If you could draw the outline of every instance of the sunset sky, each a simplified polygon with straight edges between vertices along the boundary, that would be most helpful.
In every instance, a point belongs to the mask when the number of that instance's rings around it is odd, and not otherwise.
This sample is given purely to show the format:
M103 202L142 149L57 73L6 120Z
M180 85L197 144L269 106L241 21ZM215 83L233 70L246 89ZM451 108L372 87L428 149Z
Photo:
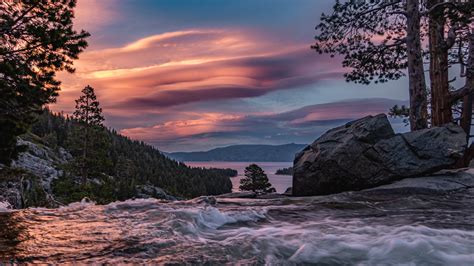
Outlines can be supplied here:
M147 0L79 0L76 15L76 28L90 31L89 46L75 63L77 70L75 74L60 73L59 77L63 82L61 95L52 109L70 113L74 107L74 100L85 85L93 85L103 108L107 125L134 139L143 140L164 151L195 151L236 144L262 144L309 143L326 130L355 118L387 111L393 104L404 104L408 97L407 80L403 79L386 84L365 86L346 83L343 78L344 71L339 60L319 55L310 49L320 14L330 12L334 0ZM399 130L404 127L399 123L394 126Z

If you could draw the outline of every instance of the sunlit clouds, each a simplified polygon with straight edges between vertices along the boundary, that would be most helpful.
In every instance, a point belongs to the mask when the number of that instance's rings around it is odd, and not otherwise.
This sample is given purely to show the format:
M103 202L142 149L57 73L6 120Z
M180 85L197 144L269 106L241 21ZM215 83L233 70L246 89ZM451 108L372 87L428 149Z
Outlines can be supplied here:
M52 109L71 113L74 106L74 100L85 85L94 87L104 110L107 125L134 139L143 140L167 151L207 149L225 145L255 143L279 144L291 142L307 143L330 126L365 115L387 111L391 104L401 102L385 99L362 99L348 102L340 100L355 98L368 98L368 87L352 89L343 82L343 69L338 59L318 55L310 49L316 16L320 7L330 6L330 2L304 0L298 5L285 1L272 1L272 6L255 5L257 9L265 8L265 12L246 12L253 9L229 2L203 1L199 4L184 2L178 6L174 1L79 0L76 15L76 28L91 31L90 46L75 63L75 74L60 73L59 77L63 82L61 95ZM387 88L381 92L375 96L387 98ZM210 12L216 9L217 4L223 13ZM341 90L340 86L348 86L349 90Z
M227 115L208 113L183 114L185 119L165 122L148 127L142 127L123 129L121 133L130 137L144 140L166 150L199 150L222 145L237 144L242 142L256 144L282 144L292 142L306 143L318 136L329 128L345 123L350 120L373 114L383 113L395 104L401 105L406 103L402 101L398 101L380 98L381 99L364 99L338 102L308 106L288 112L269 114ZM395 121L394 127L399 131L403 131L403 124L399 121ZM202 143L204 139L210 143Z
M316 64L313 54L307 47L299 45L287 45L280 47L273 42L256 36L256 34L240 30L225 29L219 30L206 30L202 29L163 33L137 40L122 47L98 50L85 52L77 63L77 72L74 77L64 76L64 86L77 90L84 82L100 89L100 96L106 99L105 103L108 110L128 108L140 109L157 108L199 101L260 96L271 91L292 88L313 83L322 78L331 78L337 71L341 71L336 64L322 63Z

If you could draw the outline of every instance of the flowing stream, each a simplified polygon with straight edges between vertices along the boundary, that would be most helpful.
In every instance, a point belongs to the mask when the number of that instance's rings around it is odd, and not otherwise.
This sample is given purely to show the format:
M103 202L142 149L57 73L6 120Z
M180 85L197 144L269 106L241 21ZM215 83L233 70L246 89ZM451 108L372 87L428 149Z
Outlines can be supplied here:
M330 196L300 198L258 199L218 199L203 197L188 201L176 202L164 202L152 199L138 199L101 206L86 202L76 203L57 209L38 208L15 211L1 210L0 215L0 263L66 263L70 262L91 263L178 263L199 264L205 262L212 264L304 264L315 263L319 265L349 264L366 265L394 264L423 265L474 265L474 190L470 189L459 193L444 195L407 195L384 193L346 193Z

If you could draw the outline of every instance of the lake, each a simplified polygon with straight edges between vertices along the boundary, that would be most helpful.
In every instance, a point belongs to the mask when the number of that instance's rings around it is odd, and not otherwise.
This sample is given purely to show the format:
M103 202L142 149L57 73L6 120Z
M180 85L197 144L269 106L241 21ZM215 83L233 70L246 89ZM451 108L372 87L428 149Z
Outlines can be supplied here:
M280 175L275 175L275 172L279 169L289 167L294 164L291 162L259 162L255 164L257 164L264 170L268 177L270 182L279 194L285 192L287 188L292 186L292 176ZM235 192L239 191L239 187L240 181L244 176L244 171L246 167L253 163L251 162L186 162L184 163L192 167L220 168L229 168L234 169L238 171L238 176L231 178L233 186L233 191Z

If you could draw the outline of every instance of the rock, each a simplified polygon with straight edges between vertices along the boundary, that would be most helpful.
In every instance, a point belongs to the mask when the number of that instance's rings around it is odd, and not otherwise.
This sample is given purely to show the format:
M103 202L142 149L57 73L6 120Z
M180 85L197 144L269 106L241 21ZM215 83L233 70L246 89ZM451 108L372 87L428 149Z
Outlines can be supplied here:
M163 199L172 201L176 201L177 199L176 197L169 195L166 191L161 188L151 185L139 185L137 186L136 187L137 193L137 197L140 198L150 198Z
M331 129L297 155L294 162L293 195L298 196L323 195L353 190L361 190L382 185L405 178L430 174L453 165L462 154L466 146L466 136L462 128L454 124L402 134L395 134L385 114L375 116L370 116L348 123L343 126Z
M19 139L17 144L27 147L27 151L20 154L18 159L12 162L10 167L3 166L0 170L0 201L8 202L15 209L35 206L50 207L56 207L59 203L52 198L51 184L54 180L60 177L63 173L60 166L73 157L65 150L61 148L54 150L43 145Z
M293 191L292 187L288 187L290 188L287 188L283 194L284 195L288 196L292 196L293 194L292 190Z
M236 192L219 195L216 197L221 198L256 198L257 196L258 195L254 192L250 191L245 191L241 192Z
M288 196L283 194L277 193L262 193L264 194L257 195L257 199L274 199L287 198Z
M264 192L267 193L276 193L276 189L273 187L272 187L268 189Z
M459 190L471 189L474 188L474 168L469 168L456 171L442 171L429 176L412 178L408 178L389 184L370 189L364 190L361 192L380 193L388 193L407 194L405 193L416 194L424 193L433 194L446 193Z
M23 169L41 178L41 181L45 189L49 194L51 191L51 185L52 181L60 177L63 173L59 166L65 163L73 157L65 150L62 147L57 150L53 150L48 147L19 139L18 141L18 145L22 145L27 147L27 151L20 154L19 158L12 163L11 167Z
M0 203L4 202L3 203L8 205L12 208L15 209L19 209L24 207L23 201L22 199L21 186L20 182L1 182L0 185Z
M45 191L40 181L40 178L30 173L20 169L15 169L5 168L0 171L0 202L7 202L12 208L17 209L36 206L53 207L57 206L51 199Z
M214 206L217 204L217 201L215 197L213 196L201 196L187 201L184 203L189 204L204 204Z

